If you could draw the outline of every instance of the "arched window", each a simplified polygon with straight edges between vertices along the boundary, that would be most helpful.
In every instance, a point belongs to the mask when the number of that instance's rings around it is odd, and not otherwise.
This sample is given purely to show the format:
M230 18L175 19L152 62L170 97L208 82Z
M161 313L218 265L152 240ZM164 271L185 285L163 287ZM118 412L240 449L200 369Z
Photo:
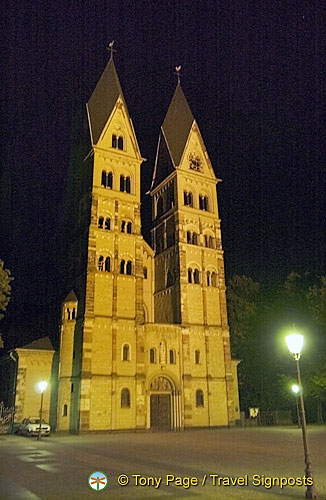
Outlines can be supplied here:
M198 389L196 392L196 407L203 407L204 405L204 395L202 390Z
M159 196L158 200L157 201L157 217L161 217L161 216L163 213L163 200L162 196Z
M125 232L126 221L122 221L121 224L121 232Z
M207 271L207 286L211 286L211 275L210 271Z
M169 360L170 364L175 364L176 362L176 354L174 349L171 349L169 352Z
M98 262L98 269L99 271L103 271L104 267L104 257L102 256L100 256Z
M123 150L123 137L119 136L117 145L118 149Z
M151 348L149 352L149 360L151 364L156 363L156 352L155 348Z
M122 175L120 175L120 190L121 192L125 192L130 193L131 191L131 180L129 176L125 177Z
M123 175L120 175L120 191L123 192L124 192L124 179L125 179Z
M117 148L117 138L115 134L113 134L112 137L112 146L113 148Z
M191 232L189 231L187 231L187 243L188 243L190 244L192 240Z
M193 196L191 192L184 191L184 205L188 206L193 207Z
M197 245L197 235L196 233L192 233L192 244Z
M98 226L99 228L103 228L104 220L105 219L101 216L100 218L99 216L98 222Z
M199 208L202 210L208 211L208 197L204 195L199 195Z
M133 223L129 222L127 224L127 233L131 234L132 232L132 224Z
M73 308L71 315L72 320L76 319L76 310L77 309Z
M101 185L104 187L106 187L106 177L107 179L106 171L103 170L102 172L101 179Z
M121 260L120 265L120 274L124 274L125 272L125 260Z
M106 230L110 230L111 228L111 220L110 218L106 218L105 223L105 228Z
M192 283L192 269L190 268L189 267L187 272L188 276L188 283Z
M193 275L193 281L195 284L199 284L200 282L200 277L199 270L197 269L195 269Z
M132 262L130 261L128 261L126 267L126 273L127 275L131 275L132 273Z
M110 188L111 190L113 186L113 173L111 172L110 171L107 175L107 180L106 187Z
M200 364L200 352L199 350L195 350L195 364Z
M147 279L148 275L148 272L147 267L143 267L143 275L144 279Z
M211 278L211 283L213 287L217 287L217 273L213 272L212 271Z
M128 193L132 192L131 191L131 181L129 176L125 178L125 191Z
M106 272L110 272L111 270L111 266L110 257L106 257L105 262L105 270Z
M130 393L129 389L125 388L121 390L121 408L130 408Z
M63 408L62 416L65 417L68 415L68 407L66 403L65 405L64 403Z
M122 348L122 360L125 361L129 361L130 359L130 348L129 344L125 343Z

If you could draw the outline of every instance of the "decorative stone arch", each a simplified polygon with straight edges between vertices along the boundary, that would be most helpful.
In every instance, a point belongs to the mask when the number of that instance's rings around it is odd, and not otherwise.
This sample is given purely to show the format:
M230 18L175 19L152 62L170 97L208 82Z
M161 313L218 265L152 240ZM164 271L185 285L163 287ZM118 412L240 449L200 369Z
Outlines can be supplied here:
M173 378L165 373L162 376L162 372L158 372L148 380L148 398L147 427L153 430L159 431L174 430L179 430L182 426L181 394L178 385L174 382Z

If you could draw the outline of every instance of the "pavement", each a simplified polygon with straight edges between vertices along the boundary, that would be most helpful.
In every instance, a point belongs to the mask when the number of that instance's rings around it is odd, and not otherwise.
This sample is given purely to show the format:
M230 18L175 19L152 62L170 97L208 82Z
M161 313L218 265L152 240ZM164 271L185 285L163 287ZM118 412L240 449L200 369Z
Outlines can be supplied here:
M0 437L0 500L81 500L88 499L137 500L147 499L178 500L220 499L241 500L304 500L306 487L300 485L304 476L304 459L301 430L293 427L272 427L268 428L247 428L200 430L191 430L175 433L103 433L74 436L68 435L54 435L40 439L6 435ZM326 500L326 426L310 426L308 434L315 484L320 500ZM96 479L96 470L105 473L108 479L105 489L93 490L88 484L88 477L95 477L91 482L98 489L103 484Z

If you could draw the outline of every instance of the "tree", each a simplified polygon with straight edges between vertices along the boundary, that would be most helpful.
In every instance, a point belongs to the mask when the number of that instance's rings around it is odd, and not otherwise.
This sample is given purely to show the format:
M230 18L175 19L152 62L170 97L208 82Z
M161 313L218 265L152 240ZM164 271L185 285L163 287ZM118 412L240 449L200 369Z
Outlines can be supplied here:
M5 316L1 313L6 311L10 298L11 288L10 284L13 278L10 275L10 271L4 268L4 262L0 259L0 320ZM0 349L3 345L2 337L0 331Z

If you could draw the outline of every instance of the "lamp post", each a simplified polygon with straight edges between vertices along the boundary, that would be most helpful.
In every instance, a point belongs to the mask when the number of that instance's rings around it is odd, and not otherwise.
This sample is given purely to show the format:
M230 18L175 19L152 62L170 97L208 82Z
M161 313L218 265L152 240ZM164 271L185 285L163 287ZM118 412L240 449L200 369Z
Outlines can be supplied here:
M46 381L42 381L38 383L38 388L41 394L41 399L40 414L39 427L38 438L36 439L40 440L41 438L41 428L42 422L43 404L43 396L45 389L46 391L47 385L48 385Z
M299 389L298 391L300 400L301 412L301 423L305 461L306 468L305 469L305 474L306 478L311 478L312 482L312 485L307 485L306 494L305 493L306 498L317 499L317 493L314 486L313 481L313 477L307 437L306 421L304 404L301 380L299 361L304 340L303 336L297 333L292 333L285 338L286 343L289 350L293 355L296 363L297 371L297 376Z
M291 387L292 390L295 395L296 399L296 405L297 417L298 425L299 429L301 427L300 420L299 406L298 402L299 396L300 388L297 384L293 384Z

